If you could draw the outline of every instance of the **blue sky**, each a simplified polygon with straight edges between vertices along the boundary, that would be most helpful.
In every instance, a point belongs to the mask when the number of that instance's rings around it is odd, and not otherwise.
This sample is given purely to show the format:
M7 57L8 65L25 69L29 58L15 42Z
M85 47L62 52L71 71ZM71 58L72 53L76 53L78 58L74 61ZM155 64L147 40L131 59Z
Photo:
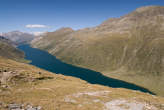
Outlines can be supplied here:
M17 30L28 32L50 31L53 31L59 28L64 27L70 27L74 29L78 29L88 27L92 27L97 25L111 17L119 17L132 11L139 7L143 6L152 5L159 5L164 6L164 0L0 0L0 32L5 32Z

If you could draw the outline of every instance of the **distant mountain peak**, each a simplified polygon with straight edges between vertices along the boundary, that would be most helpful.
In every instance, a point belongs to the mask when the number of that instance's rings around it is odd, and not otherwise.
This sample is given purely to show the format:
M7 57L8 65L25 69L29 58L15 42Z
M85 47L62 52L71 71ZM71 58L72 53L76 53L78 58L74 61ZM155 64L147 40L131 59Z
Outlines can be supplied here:
M6 33L2 33L2 37L3 36L8 39L9 39L15 43L17 44L26 43L32 40L33 40L34 36L33 34L23 32L16 30L17 31L13 31Z
M48 32L32 32L29 34L32 34L37 37L37 36L41 36L47 33Z
M10 31L13 32L18 33L22 33L22 32L18 30L13 30L15 31Z

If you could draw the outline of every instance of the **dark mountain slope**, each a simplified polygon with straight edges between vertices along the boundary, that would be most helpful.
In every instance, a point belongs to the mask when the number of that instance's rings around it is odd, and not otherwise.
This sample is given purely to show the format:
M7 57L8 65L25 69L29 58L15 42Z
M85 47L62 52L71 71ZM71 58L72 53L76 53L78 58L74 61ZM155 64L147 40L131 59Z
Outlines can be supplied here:
M2 36L0 36L0 56L2 57L9 58L15 60L20 60L24 58L24 53L16 48L14 43L11 41Z

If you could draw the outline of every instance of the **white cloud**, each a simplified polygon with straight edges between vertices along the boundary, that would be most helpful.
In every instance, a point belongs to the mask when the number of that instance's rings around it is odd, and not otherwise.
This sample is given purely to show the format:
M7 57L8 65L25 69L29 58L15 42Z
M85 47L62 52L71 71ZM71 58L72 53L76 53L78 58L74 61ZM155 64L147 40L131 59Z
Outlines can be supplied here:
M47 28L49 27L45 25L35 24L29 24L24 27L29 28Z

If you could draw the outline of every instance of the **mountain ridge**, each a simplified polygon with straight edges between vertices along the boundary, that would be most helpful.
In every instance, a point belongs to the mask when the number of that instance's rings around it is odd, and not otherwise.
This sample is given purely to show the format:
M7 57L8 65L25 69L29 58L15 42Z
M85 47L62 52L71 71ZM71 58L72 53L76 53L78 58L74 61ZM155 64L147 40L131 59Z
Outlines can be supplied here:
M8 39L10 39L10 40L18 45L20 44L27 43L34 39L35 36L32 34L27 33L18 31L17 30L15 31L8 32L6 33L2 33L1 35Z
M163 57L164 56L163 51L164 47L163 43L164 27L164 6L151 6L149 7L139 8L133 12L119 18L113 19L108 20L101 24L96 27L90 28L81 29L67 34L61 35L63 34L58 35L58 31L52 33L48 33L37 41L32 43L32 47L39 48L45 50L54 55L61 60L68 63L82 67L92 69L103 73L107 76L116 78L130 82L144 87L149 89L158 94L163 95L164 91L161 87L163 86L162 81L164 76L163 72L164 68ZM144 80L145 77L151 77L147 80Z

